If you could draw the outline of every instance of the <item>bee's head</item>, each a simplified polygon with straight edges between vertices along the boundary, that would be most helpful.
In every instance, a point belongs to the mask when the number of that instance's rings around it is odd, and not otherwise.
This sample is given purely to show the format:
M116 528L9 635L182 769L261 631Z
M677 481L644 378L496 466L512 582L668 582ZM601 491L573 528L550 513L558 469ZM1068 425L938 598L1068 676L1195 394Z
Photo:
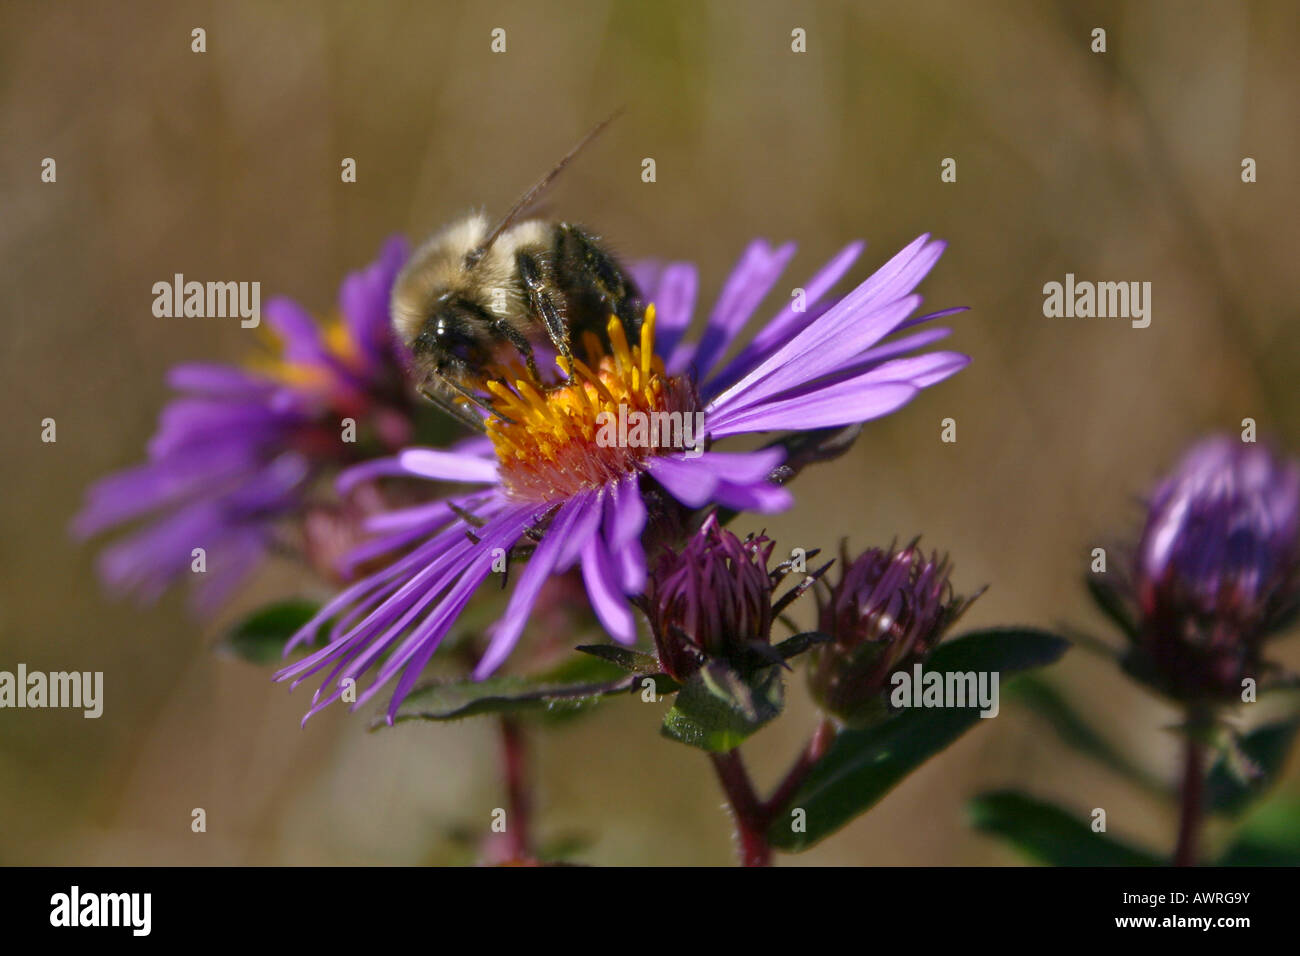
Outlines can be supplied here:
M411 344L412 351L417 358L427 362L439 373L459 378L481 368L491 360L490 338L486 332L486 323L481 308L455 295L446 294L435 299L428 314Z

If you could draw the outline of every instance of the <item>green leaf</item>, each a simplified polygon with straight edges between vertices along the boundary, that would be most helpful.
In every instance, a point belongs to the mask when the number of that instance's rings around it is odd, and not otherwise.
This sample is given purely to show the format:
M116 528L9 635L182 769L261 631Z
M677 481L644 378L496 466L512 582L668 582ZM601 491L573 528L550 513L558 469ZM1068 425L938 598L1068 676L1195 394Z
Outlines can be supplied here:
M582 663L582 676L575 674L572 662L546 676L535 678L513 675L489 678L481 681L461 680L434 683L415 690L403 701L394 717L394 723L417 719L437 721L455 720L485 714L537 711L551 715L569 714L594 705L603 697L639 691L642 675L624 675L602 662L579 659ZM372 721L371 730L387 726L386 716ZM591 672L593 667L600 668L598 675Z
M1113 586L1103 581L1098 573L1090 573L1085 576L1085 583L1088 591L1094 602L1107 618L1129 639L1137 640L1137 628L1127 607Z
M1028 707L1051 726L1064 743L1153 792L1164 794L1167 790L1163 783L1133 763L1090 727L1053 684L1034 674L1027 674L1013 680L1006 689L1009 698Z
M1293 717L1285 720L1263 725L1229 742L1230 749L1221 755L1212 768L1206 783L1206 806L1210 812L1237 816L1273 784L1287 757L1300 725L1300 718Z
M1001 791L979 795L966 805L972 825L979 831L1003 838L1032 860L1056 866L1161 866L1165 861L1146 851L1130 846L1103 833L1094 832L1088 822L1055 805L1015 791Z
M548 837L540 842L535 853L538 860L548 864L567 864L577 856L593 847L597 841L594 835L588 832L570 830Z
M1224 866L1300 866L1300 798L1287 797L1269 801L1256 807L1237 833L1235 841L1215 863Z
M771 845L794 853L809 848L875 804L910 773L981 720L978 706L961 708L916 708L904 710L884 722L865 729L842 731L782 812L778 812L767 834ZM1069 642L1051 633L1029 628L979 630L940 645L923 665L924 672L998 672L1000 681L1013 673L1053 663L1064 654ZM794 832L789 810L803 809L803 832Z
M714 660L707 663L686 681L664 721L661 732L671 739L711 752L729 752L779 714L783 705L783 686L779 667L765 667L745 677L722 662Z
M598 645L581 645L574 648L579 652L596 657L609 662L628 672L649 675L661 673L662 668L657 658L649 654L613 644L600 644Z
M774 645L772 649L781 660L788 660L807 651L818 644L831 641L831 637L827 634L815 631L796 634Z
M216 650L262 666L279 663L283 660L283 649L289 638L312 618L319 609L319 604L305 600L288 600L260 608L234 626L216 646ZM304 650L310 649L310 645L304 645Z

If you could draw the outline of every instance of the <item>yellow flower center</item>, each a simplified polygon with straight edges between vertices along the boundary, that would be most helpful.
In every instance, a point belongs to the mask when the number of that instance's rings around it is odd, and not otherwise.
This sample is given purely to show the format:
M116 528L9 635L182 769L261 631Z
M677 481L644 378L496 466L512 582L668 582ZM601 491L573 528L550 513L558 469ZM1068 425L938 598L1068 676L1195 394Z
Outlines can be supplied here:
M308 389L326 388L333 381L328 371L318 365L291 361L283 357L283 344L276 335L266 324L260 324L257 329L266 348L266 354L251 357L244 365L251 370L291 386ZM340 316L335 316L323 323L323 341L327 352L348 368L360 368L362 361L360 350Z
M647 444L623 441L616 424L654 413L694 411L695 400L687 382L667 376L662 359L654 353L655 308L647 306L638 345L628 345L621 320L611 316L607 326L609 350L589 331L582 340L594 368L575 357L571 366L562 356L556 359L566 381L547 388L520 369L494 369L486 387L493 394L497 415L489 418L485 426L497 452L503 482L511 496L525 500L549 501L603 485L640 470L642 462L656 450Z

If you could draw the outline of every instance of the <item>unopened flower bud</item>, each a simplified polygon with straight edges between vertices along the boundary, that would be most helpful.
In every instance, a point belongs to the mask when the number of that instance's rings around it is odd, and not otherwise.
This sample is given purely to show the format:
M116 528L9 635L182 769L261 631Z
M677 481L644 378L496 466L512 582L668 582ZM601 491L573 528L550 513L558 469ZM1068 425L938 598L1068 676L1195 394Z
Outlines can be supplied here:
M1290 622L1300 602L1300 464L1281 458L1268 448L1221 435L1196 444L1151 496L1147 519L1128 576L1128 597L1136 612L1136 639L1125 662L1131 672L1179 700L1207 701L1240 699L1244 679L1261 677L1263 641Z
M694 673L705 659L735 660L757 645L768 646L773 615L772 598L775 581L767 565L775 543L761 534L742 539L722 528L712 514L680 550L664 550L651 570L643 603L650 622L661 665L672 678L682 680Z
M925 659L953 622L975 598L956 597L949 582L950 566L946 557L926 556L915 543L900 550L869 549L852 561L843 551L840 581L818 588L819 629L832 639L814 649L809 688L822 708L851 726L864 726L887 716L889 681L893 674Z

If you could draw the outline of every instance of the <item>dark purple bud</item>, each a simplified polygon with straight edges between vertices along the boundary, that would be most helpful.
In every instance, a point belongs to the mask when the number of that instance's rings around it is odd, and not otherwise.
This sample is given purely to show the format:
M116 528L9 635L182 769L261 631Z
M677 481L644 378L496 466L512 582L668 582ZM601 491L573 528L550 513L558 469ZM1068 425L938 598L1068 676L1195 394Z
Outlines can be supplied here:
M975 599L956 596L950 586L950 563L933 552L928 558L915 542L902 550L869 549L852 561L842 548L840 582L818 587L819 629L832 639L814 650L809 684L814 697L823 709L851 726L863 726L887 716L890 676L926 658L953 622Z
M1127 660L1130 670L1183 701L1240 699L1243 679L1261 677L1263 640L1287 624L1297 609L1300 590L1300 466L1261 445L1243 443L1228 436L1216 436L1196 444L1151 496L1146 523L1129 573L1129 596L1137 612L1137 641Z
M768 646L773 617L772 598L777 578L767 567L775 544L763 534L742 539L722 528L712 514L679 551L663 550L651 570L642 604L649 618L660 662L668 674L679 681L693 674L705 659L736 660L756 645Z

